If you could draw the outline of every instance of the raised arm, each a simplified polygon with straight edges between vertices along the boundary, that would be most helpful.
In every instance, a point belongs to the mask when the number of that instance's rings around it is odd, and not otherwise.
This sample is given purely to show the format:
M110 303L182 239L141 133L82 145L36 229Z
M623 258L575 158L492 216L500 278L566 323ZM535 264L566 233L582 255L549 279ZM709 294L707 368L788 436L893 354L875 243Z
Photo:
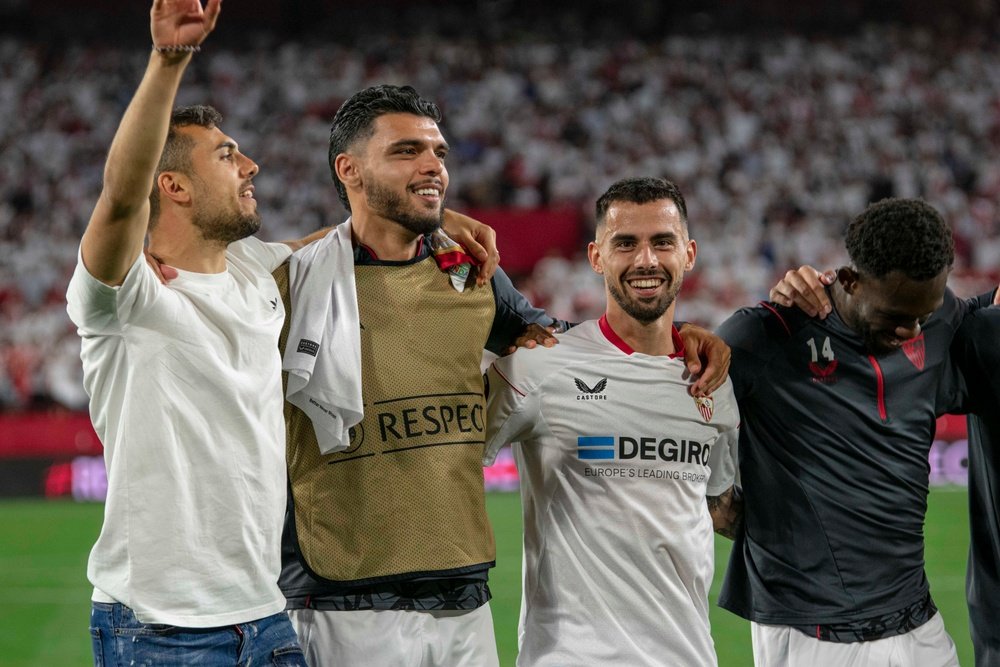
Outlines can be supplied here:
M94 277L109 285L121 285L132 263L142 251L149 220L149 198L155 172L166 140L172 108L182 75L193 54L188 50L162 50L162 47L191 47L199 45L214 28L220 10L221 0L209 0L203 9L200 0L154 0L150 15L151 35L154 49L142 80L123 117L110 148L104 174L103 188L83 237L81 251L84 264Z

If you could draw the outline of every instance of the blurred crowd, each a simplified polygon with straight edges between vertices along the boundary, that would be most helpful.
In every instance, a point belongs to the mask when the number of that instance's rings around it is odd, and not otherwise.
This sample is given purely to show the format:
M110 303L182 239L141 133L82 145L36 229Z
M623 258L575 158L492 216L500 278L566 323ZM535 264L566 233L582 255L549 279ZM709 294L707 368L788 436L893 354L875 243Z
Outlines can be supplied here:
M699 243L698 267L683 290L679 318L715 326L740 305L755 303L785 269L805 263L828 268L843 262L841 230L868 202L887 196L922 196L944 212L956 232L958 255L952 287L963 296L984 290L1000 278L1000 53L995 32L970 31L944 39L925 30L870 25L846 37L671 36L659 41L609 40L577 45L529 36L503 42L423 37L358 40L358 44L259 43L245 50L206 46L186 80L179 103L211 102L225 114L224 128L261 167L255 188L268 239L294 238L344 218L325 163L329 122L340 103L358 89L376 83L410 84L444 109L443 129L451 145L449 205L455 209L574 206L581 212L580 249L591 234L592 202L613 180L630 175L662 175L680 184L688 200L691 234ZM121 114L145 67L147 53L103 45L57 46L0 37L0 254L0 409L84 406L76 336L65 313L64 291L75 262L78 244L101 184L104 157ZM527 295L559 317L576 320L601 312L603 287L580 256L542 259L530 275L516 276Z

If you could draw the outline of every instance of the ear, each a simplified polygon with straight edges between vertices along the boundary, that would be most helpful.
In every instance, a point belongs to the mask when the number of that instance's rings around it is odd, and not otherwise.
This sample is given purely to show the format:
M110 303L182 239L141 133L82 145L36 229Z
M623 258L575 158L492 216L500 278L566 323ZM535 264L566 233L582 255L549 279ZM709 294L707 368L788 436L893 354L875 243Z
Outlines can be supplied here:
M837 270L837 278L845 292L850 295L854 295L860 286L860 275L856 270L851 267L844 266Z
M185 176L178 172L162 172L157 178L157 185L161 196L180 205L185 205L190 204L192 197L192 189L190 180Z
M686 250L686 261L684 269L686 272L694 269L697 252L697 243L693 240L688 240Z
M596 273L600 274L604 273L602 260L599 246L594 242L589 242L587 250L588 258L592 268Z
M334 171L340 181L349 189L359 188L362 182L359 163L356 157L346 153L339 153L335 159L334 164Z

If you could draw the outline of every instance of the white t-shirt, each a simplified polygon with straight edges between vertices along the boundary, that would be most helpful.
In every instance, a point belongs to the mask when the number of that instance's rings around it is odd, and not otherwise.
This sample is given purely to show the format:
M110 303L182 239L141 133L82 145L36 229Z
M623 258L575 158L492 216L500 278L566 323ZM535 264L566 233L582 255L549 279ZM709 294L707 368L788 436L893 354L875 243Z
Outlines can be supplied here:
M285 445L278 339L285 312L271 271L291 254L288 246L247 239L229 246L226 273L200 274L183 271L167 286L161 284L140 254L121 287L108 287L90 275L79 259L67 293L68 311L82 338L82 359L92 421L105 449L108 490L103 528L89 558L88 573L96 601L118 601L132 608L140 621L190 627L212 627L252 621L283 610L285 601L276 583L280 569L280 538L286 498Z
M633 353L602 319L571 328L554 348L519 349L515 354L496 361L489 371L486 464L507 442L516 442L514 453L520 475L524 524L524 565L518 665L682 665L692 667L717 664L709 623L707 597L714 571L713 528L705 497L720 494L732 486L736 470L738 412L729 379L702 408L689 394L683 359Z

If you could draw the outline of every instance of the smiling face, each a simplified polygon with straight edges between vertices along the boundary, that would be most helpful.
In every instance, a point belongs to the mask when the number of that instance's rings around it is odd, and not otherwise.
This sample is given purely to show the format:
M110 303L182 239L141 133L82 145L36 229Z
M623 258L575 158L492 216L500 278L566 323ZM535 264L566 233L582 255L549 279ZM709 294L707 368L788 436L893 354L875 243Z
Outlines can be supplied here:
M693 268L696 254L696 243L688 238L686 227L676 204L671 199L661 199L642 204L624 201L612 201L598 229L596 240L588 245L588 256L595 271L604 275L609 298L608 311L616 308L643 324L654 322L670 309L679 293L685 272Z
M258 173L258 167L251 159L239 152L237 144L216 127L185 126L177 130L194 140L190 155L192 194L192 224L199 229L205 240L219 242L226 245L256 233L261 225L251 179Z
M444 209L444 201L449 179L445 163L448 147L435 121L430 118L407 113L386 113L375 119L373 135L337 158L338 175L347 187L352 210L356 215L363 212L394 222L417 235L433 232L441 225Z
M938 307L942 305L949 270L944 270L932 279L920 281L908 277L900 271L893 271L880 279L846 269L841 271L840 281L850 298L844 318L846 323L862 337L868 350L877 355L889 353L901 347L904 342L919 335L924 324Z

